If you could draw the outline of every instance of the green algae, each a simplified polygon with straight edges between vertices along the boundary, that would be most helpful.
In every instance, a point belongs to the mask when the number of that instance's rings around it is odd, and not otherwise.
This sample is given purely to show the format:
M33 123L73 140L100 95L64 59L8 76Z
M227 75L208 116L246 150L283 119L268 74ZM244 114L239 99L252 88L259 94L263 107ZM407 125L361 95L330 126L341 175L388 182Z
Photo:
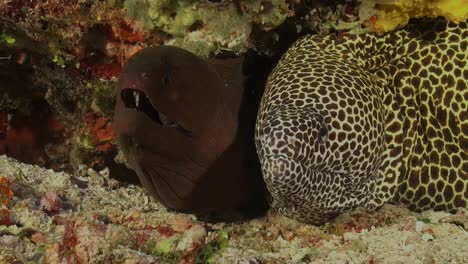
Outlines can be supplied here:
M247 14L254 23L258 25L262 28L266 30L272 29L283 23L287 17L289 12L287 3L283 0L257 1L253 1L245 0L240 3Z
M147 0L143 1L133 0L126 0L125 5L128 17L141 23L145 29L162 31L174 37L167 44L178 46L188 50L202 57L209 57L225 50L240 54L252 45L249 38L254 24L258 25L261 29L268 30L272 29L283 23L289 13L288 6L285 0L261 1L223 1L216 3L208 1L201 1L181 0L177 1L157 0Z
M199 18L199 16L194 8L195 1L187 0L172 1L172 0L129 0L124 3L128 16L132 19L140 20L146 28L152 29L156 27L159 28L168 33L175 36L181 36L185 35L187 31Z

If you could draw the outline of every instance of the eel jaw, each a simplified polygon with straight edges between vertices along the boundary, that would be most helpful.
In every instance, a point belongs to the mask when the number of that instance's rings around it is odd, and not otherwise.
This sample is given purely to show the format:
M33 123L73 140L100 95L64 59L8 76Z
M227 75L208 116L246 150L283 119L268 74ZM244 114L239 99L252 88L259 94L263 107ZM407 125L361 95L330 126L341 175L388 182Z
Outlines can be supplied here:
M178 131L184 135L188 137L192 137L192 132L181 125L175 121L171 120L164 114L156 109L153 105L151 101L146 94L142 91L138 89L128 88L123 88L120 93L121 98L126 108L132 109L136 110L145 114L154 122L162 126L176 129Z
M299 221L320 225L330 220L339 214L353 210L359 207L366 207L373 192L371 181L374 179L368 175L363 175L362 179L369 179L369 182L358 183L343 173L335 171L326 171L313 169L302 161L282 155L275 155L267 154L261 160L261 167L263 176L268 190L271 196L271 206L276 209L282 214ZM308 177L308 183L304 185L300 182L301 177ZM347 198L343 203L343 198Z

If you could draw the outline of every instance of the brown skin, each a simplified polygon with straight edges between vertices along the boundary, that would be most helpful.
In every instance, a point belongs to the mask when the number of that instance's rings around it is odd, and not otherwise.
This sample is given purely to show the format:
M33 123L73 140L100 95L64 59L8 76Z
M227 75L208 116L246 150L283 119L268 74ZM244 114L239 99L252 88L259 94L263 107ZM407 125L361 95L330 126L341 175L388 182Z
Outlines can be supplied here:
M123 68L121 73L115 113L115 125L119 144L131 166L136 172L144 188L157 200L167 207L181 212L194 213L204 213L218 210L243 208L264 203L264 185L257 162L246 164L256 158L252 140L246 138L245 128L239 126L239 113L243 95L240 67L224 67L220 65L213 65L189 52L176 47L160 46L145 49L134 55ZM129 106L127 97L123 99L122 91L141 91L140 103L145 94L155 111L151 113ZM231 64L242 64L239 60L232 60ZM150 118L151 115L158 116L159 120Z

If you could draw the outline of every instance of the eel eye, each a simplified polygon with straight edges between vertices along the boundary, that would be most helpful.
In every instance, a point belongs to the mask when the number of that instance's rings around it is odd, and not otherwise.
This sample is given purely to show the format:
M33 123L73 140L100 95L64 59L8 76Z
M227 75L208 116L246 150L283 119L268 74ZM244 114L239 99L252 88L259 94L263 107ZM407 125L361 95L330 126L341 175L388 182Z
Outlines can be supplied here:
M165 74L162 76L161 83L162 87L168 87L170 83L170 79L169 74Z
M318 139L317 139L320 144L324 144L327 141L328 137L328 127L327 129L326 124L322 124L318 131Z

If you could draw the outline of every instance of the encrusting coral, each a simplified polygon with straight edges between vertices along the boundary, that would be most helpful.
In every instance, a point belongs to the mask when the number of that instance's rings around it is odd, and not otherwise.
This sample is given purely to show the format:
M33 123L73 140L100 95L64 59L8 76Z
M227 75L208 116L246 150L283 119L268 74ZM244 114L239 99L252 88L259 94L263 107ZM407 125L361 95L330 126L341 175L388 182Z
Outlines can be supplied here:
M444 17L449 21L456 23L464 22L468 17L468 4L466 1L454 0L436 0L432 1L420 0L379 0L375 1L363 0L361 4L360 16L363 18L375 16L372 30L380 34L400 28L406 25L411 18L416 18L427 17L434 18L440 16Z
M265 1L239 1L238 5L232 1L204 1L182 0L178 1L156 0L129 0L124 2L129 18L139 21L141 27L149 29L158 28L174 37L170 42L171 43L189 50L200 56L206 57L218 53L222 50L229 50L238 53L244 52L249 46L249 38L253 25L256 24L266 30L272 29L283 23L289 12L287 3L283 0Z

